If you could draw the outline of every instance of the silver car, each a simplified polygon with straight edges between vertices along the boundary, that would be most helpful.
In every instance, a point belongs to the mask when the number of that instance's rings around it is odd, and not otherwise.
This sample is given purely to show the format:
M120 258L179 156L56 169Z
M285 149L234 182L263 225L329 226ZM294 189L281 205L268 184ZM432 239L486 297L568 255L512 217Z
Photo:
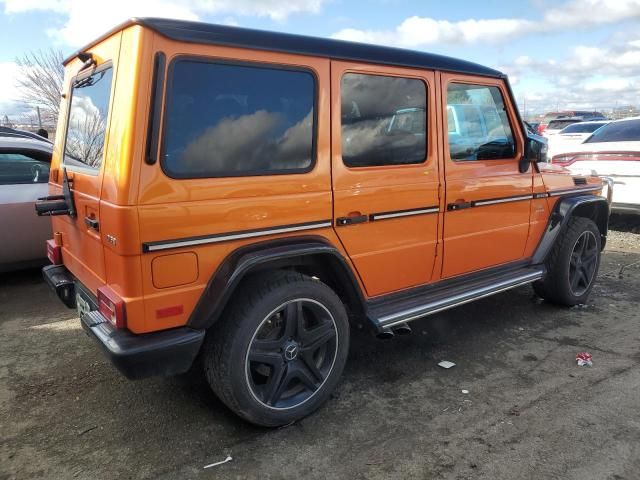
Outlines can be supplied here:
M45 241L52 236L50 218L37 216L34 210L34 204L37 198L46 196L48 192L48 183L50 164L53 145L49 141L27 132L3 128L0 133L0 272L35 266L42 263L46 257Z

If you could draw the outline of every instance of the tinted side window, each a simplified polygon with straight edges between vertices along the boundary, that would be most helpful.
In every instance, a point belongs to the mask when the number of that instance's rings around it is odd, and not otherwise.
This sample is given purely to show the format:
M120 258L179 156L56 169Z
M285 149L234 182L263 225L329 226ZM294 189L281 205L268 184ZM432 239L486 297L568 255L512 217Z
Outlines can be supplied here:
M50 165L49 162L41 158L36 158L18 153L0 153L0 185L40 183L48 183Z
M265 68L260 66L221 64L183 58L172 65L168 86L162 159L163 170L171 177L182 178L241 176L306 172L314 166L314 116L315 80L312 74L306 71Z
M426 84L420 80L395 77L348 73L343 76L341 82L341 106L342 156L344 164L350 167L393 165L423 163L426 157Z
M93 74L75 81L72 89L65 147L64 163L99 168L102 162L112 81L112 68L107 68Z
M485 160L514 158L516 150L512 131L501 92L497 87L451 83L448 87L447 96L448 136L450 153L452 160Z

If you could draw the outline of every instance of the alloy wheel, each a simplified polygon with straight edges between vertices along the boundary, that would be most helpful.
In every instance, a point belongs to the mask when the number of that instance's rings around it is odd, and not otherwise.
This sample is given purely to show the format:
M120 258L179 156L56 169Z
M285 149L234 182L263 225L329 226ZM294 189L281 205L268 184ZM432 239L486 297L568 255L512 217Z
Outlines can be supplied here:
M599 251L597 241L593 232L589 231L584 231L578 238L575 243L572 251L569 266L569 277L570 287L573 294L578 297L584 294L589 288L592 282L597 267Z
M246 378L251 393L257 401L271 409L287 409L297 407L308 401L319 391L331 372L338 352L338 338L335 320L327 308L317 301L305 298L288 301L275 309L260 323L250 342L246 357Z

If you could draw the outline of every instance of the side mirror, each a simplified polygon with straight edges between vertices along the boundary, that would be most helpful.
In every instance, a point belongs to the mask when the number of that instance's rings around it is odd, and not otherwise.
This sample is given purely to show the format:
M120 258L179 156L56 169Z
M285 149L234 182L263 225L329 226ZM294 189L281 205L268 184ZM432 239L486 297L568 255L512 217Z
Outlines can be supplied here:
M523 173L527 172L532 162L538 163L547 161L547 151L548 147L546 142L541 137L540 139L530 136L526 138L525 147L525 152L519 162L519 171Z

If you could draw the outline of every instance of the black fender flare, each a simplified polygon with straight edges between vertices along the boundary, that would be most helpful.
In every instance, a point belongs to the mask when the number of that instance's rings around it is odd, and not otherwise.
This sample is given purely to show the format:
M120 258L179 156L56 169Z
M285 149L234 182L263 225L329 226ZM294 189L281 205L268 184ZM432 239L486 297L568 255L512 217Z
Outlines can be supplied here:
M574 196L564 197L558 200L551 214L545 231L532 258L532 264L542 264L551 250L560 233L569 220L573 216L579 216L592 219L598 227L601 237L601 246L604 250L608 230L609 212L609 207L606 198L594 195L578 195Z
M238 286L247 275L268 268L281 268L305 266L320 261L325 268L329 268L336 282L340 282L340 292L337 292L352 311L358 314L364 314L366 303L358 282L352 269L340 252L323 237L315 236L302 236L293 238L264 241L241 247L227 256L212 276L188 320L187 326L196 329L207 329L218 321L230 299Z

